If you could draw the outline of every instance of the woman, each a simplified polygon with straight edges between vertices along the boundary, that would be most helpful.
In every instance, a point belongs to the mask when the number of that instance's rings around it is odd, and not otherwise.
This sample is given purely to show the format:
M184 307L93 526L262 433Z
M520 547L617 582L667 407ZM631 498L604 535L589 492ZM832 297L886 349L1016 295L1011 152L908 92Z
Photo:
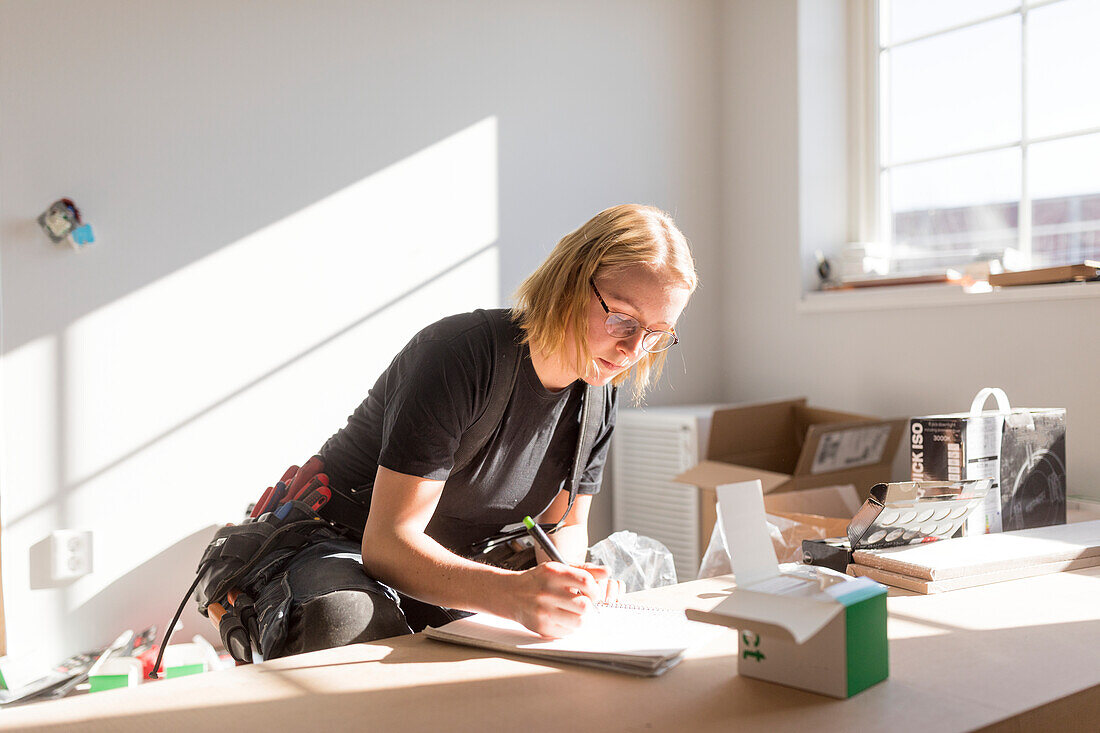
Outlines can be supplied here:
M372 489L361 546L346 540L327 540L297 552L281 575L266 583L255 600L265 655L271 657L392 636L444 623L463 614L450 608L508 617L545 636L562 636L576 628L595 601L615 600L621 588L601 566L586 563L588 510L599 487L615 417L617 394L612 388L574 500L570 505L569 477L586 385L617 387L631 378L637 400L662 368L666 350L677 342L674 326L697 283L686 240L668 215L651 207L624 204L603 211L560 241L546 261L520 286L515 307L499 313L520 349L519 370L500 424L470 462L455 469L455 456L465 432L485 408L496 358L489 322L477 313L454 316L427 327L399 353L349 420L291 480L290 496L323 469L333 489ZM561 526L550 537L568 564L547 561L540 551L536 567L518 572L469 560L469 545L528 514Z

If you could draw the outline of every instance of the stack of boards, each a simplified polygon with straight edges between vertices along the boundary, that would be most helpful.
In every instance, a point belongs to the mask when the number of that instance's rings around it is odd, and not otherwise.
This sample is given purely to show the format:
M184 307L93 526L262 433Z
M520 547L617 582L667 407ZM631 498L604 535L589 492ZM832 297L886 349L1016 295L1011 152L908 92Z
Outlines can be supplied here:
M924 594L935 593L1039 575L1100 565L1100 520L965 537L922 544L871 550L855 550L848 574L869 577L879 582Z

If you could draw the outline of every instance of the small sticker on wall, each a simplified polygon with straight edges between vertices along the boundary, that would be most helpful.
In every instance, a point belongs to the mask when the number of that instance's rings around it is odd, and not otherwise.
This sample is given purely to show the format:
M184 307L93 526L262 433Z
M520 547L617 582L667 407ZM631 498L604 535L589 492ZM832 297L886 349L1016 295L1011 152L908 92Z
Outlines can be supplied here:
M825 433L821 436L810 473L818 474L877 464L882 460L890 433L890 425L876 425L862 428L852 428Z

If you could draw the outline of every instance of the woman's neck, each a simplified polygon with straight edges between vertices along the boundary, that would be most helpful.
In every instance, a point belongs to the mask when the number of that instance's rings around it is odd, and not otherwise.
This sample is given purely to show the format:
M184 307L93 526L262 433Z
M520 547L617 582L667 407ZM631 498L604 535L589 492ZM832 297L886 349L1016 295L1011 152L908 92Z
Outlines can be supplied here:
M558 391L567 387L576 381L577 377L566 366L560 358L544 354L531 349L531 359L537 376L544 387L550 391Z

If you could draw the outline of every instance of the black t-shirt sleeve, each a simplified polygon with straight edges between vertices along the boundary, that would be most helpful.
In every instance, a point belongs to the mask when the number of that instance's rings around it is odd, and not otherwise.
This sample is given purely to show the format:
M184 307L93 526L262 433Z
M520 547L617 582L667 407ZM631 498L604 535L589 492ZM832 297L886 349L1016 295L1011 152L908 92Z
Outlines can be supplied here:
M399 355L388 374L381 429L381 447L378 464L396 472L436 480L446 480L454 465L454 458L463 434L476 416L481 391L478 370L472 366L469 355L459 354L451 343L440 340L425 340L411 345Z
M324 469L330 480L330 484L340 489L352 489L374 483L377 466L375 458L378 444L374 427L376 421L371 408L372 394L384 388L384 375L377 382L369 394L348 418L347 424L328 439L318 452L324 462Z
M438 480L445 480L453 467L454 455L463 432L480 409L491 370L486 366L489 353L488 345L478 338L436 339L421 333L402 350L376 382L367 397L349 417L346 425L329 438L319 451L333 486L344 490L373 484L378 466L382 465L397 472Z
M592 495L599 493L602 481L602 476L617 416L618 389L610 391L610 397L605 402L605 413L600 433L594 445L587 465L581 477L578 493Z

